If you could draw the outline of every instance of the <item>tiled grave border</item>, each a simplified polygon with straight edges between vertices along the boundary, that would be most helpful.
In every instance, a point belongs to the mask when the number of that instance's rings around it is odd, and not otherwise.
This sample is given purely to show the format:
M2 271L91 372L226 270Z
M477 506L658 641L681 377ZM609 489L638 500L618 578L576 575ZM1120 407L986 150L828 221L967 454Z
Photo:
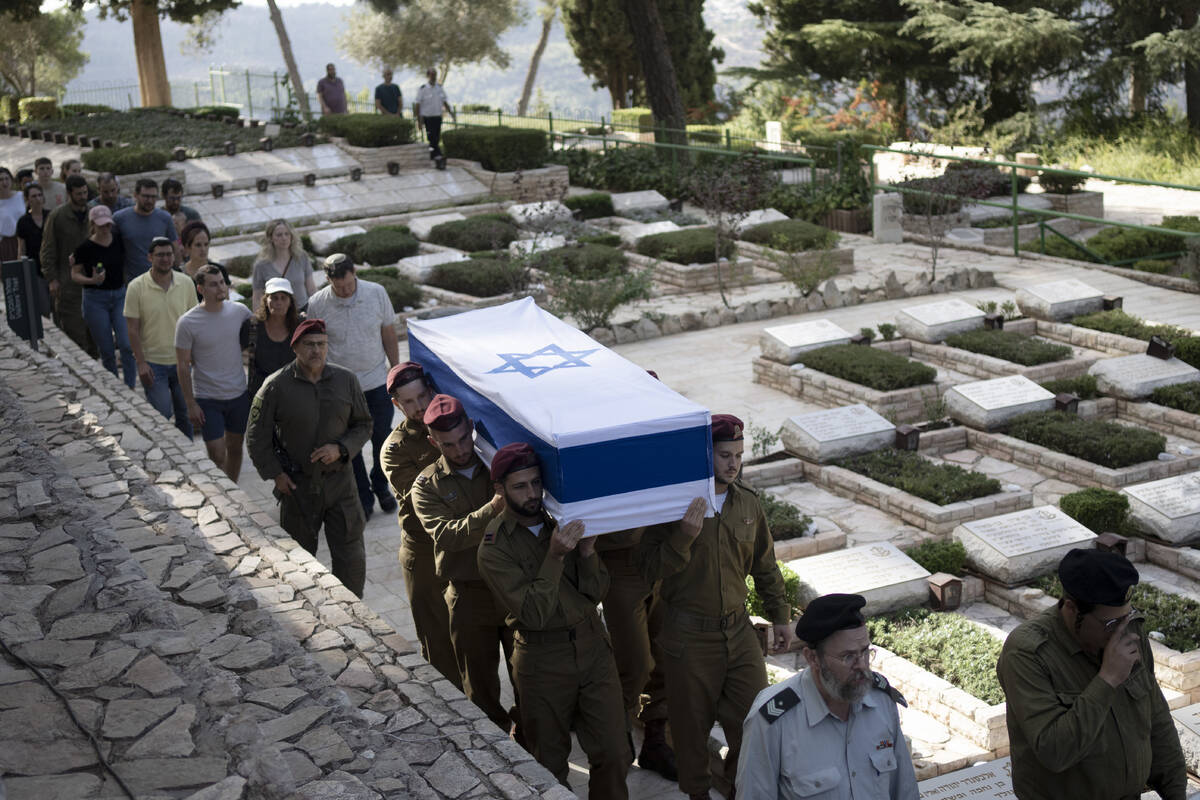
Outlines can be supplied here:
M774 541L774 550L777 561L784 562L845 548L848 539L844 532L837 532L819 532L814 535ZM756 465L749 465L744 468L742 476L744 480L756 489L761 491L795 481L803 480L803 468L794 458Z
M800 364L788 366L759 356L753 360L754 381L806 401L829 407L861 403L897 424L927 420L929 408L937 404L943 392L954 384L947 381L926 384L892 391L882 391L826 374Z

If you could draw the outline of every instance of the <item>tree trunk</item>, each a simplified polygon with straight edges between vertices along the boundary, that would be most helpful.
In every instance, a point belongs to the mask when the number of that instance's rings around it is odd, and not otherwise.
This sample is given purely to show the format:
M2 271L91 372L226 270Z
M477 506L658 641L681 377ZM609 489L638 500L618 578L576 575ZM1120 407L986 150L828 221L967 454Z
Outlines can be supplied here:
M686 144L686 120L683 102L665 33L660 20L655 0L619 0L633 34L635 50L642 66L646 94L656 122L656 141L682 145Z
M555 15L555 8L551 7L550 12L543 17L541 34L531 58L517 110L517 116L524 116L530 100L540 62L547 45Z
M1146 97L1147 83L1143 72L1135 66L1131 71L1130 79L1129 110L1130 114L1140 114L1146 112Z
M267 0L270 16L276 31L294 95L296 96L300 111L305 120L311 120L311 113L307 95L295 60L290 41L283 19L275 0Z
M134 36L134 45L138 71L141 103L143 107L171 106L171 93L167 75L160 31L157 0L132 0L130 11Z

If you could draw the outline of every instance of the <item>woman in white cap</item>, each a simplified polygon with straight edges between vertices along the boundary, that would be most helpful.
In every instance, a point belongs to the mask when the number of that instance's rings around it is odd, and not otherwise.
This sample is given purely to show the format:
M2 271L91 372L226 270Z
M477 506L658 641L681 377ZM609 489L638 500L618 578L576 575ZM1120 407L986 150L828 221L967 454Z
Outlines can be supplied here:
M248 373L248 387L252 398L269 375L293 361L295 356L290 344L291 336L301 320L295 301L292 284L285 278L278 277L267 280L254 316L248 322L249 327L247 339L249 350Z
M120 351L124 382L132 389L135 385L137 370L124 315L125 296L126 292L124 271L125 251L119 231L115 230L111 209L101 204L88 209L89 237L77 247L69 259L72 281L83 286L82 315L99 352L103 366L115 375L119 375L116 362L116 350Z

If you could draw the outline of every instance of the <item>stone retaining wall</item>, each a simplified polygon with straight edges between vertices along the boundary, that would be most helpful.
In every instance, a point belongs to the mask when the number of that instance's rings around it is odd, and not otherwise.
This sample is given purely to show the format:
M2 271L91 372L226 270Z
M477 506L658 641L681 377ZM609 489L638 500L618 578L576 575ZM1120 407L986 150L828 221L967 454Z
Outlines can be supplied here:
M1135 423L1140 427L1146 427L1164 434L1178 435L1182 432L1194 432L1200 435L1200 415L1195 414L1149 402L1136 402L1115 398L1116 414Z
M1035 320L1035 334L1047 339L1064 343L1117 356L1146 353L1147 342L1139 339L1077 326L1069 323L1059 323L1042 320Z
M1029 366L943 344L932 344L908 340L881 344L897 354L983 380L1011 375L1023 375L1035 382L1043 382L1056 379L1077 377L1086 374L1089 367L1102 357L1098 355L1068 358L1064 360Z
M884 392L832 376L801 365L787 366L759 356L753 360L754 381L793 396L828 407L832 407L862 403L897 424L926 420L929 416L929 409L938 402L942 392L952 384L930 384Z
M789 253L750 242L739 240L736 245L739 257L746 256L755 266L778 273L788 270L797 270L828 265L836 268L836 274L849 275L854 273L854 248L842 245L826 250L817 250Z
M403 145L380 147L361 147L350 145L344 138L330 137L332 142L357 161L365 173L387 173L387 163L397 162L401 171L428 170L431 165L428 145L422 141Z
M653 270L653 280L678 290L682 293L714 291L722 287L730 288L771 282L778 279L774 276L754 276L754 264L749 260L735 259L720 263L692 264L686 265L650 257L634 252L627 252L627 257L630 263Z
M480 163L461 159L448 159L448 164L462 167L473 177L486 186L491 194L521 203L528 203L555 200L559 200L566 196L569 186L569 172L567 166L552 164L541 168L508 172L494 172L484 169Z

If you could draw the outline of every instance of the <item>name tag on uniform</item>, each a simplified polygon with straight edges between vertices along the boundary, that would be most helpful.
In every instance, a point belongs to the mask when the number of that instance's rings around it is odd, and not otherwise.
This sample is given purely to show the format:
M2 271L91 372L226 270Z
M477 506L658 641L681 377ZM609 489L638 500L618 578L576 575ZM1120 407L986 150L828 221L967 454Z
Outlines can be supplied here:
M876 746L875 750L881 750L890 748L894 747L894 742L891 740L884 739Z

